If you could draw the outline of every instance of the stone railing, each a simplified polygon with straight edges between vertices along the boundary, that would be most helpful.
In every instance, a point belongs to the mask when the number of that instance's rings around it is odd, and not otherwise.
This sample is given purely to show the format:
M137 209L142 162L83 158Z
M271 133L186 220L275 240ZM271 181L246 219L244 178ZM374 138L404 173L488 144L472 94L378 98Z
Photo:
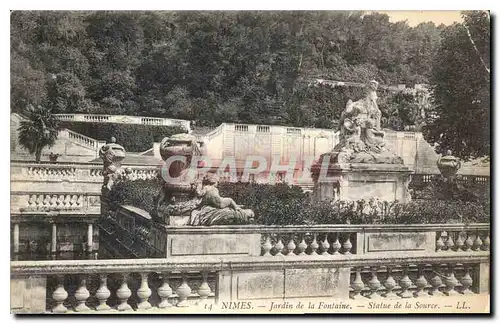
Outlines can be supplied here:
M90 137L81 134L70 130L68 129L64 129L59 132L59 136L62 138L68 138L69 140L79 144L88 148L97 150L100 142Z
M11 195L11 211L18 212L39 212L62 211L74 211L79 210L94 214L100 214L100 195L87 193L83 194L69 194L65 192L39 193L26 193L18 192Z
M15 162L11 164L11 211L18 211L22 209L26 211L59 210L68 210L89 208L99 210L101 189L103 181L103 168L101 164L76 164L46 163L42 164ZM131 168L128 176L132 179L152 179L157 177L158 171L157 166L124 166L125 169Z
M264 256L252 258L211 257L206 255L203 259L186 257L174 260L158 259L48 261L11 261L11 311L17 313L51 313L96 312L155 312L182 313L187 306L193 312L206 312L209 304L219 305L230 302L247 301L257 308L252 311L268 312L269 304L262 306L266 300L286 300L290 298L319 298L323 301L371 300L375 298L383 300L414 298L430 302L432 297L441 301L454 295L471 298L477 298L489 294L489 252L484 251L479 253L461 252L450 254L438 254L397 252L383 255L298 255L293 258Z
M469 175L457 174L456 177L456 181L460 184L465 186L470 185L481 185L490 186L490 177L482 175ZM432 182L437 178L442 176L439 174L412 174L411 179L411 186L418 188L419 187L423 187Z
M147 125L164 126L179 126L185 128L186 130L190 130L190 122L186 120L179 119L163 118L151 117L135 116L113 115L104 115L82 114L56 114L55 117L62 121L79 122L107 123L137 124Z
M251 225L243 226L181 227L167 226L165 231L167 239L167 248L170 253L175 253L176 239L189 236L202 238L208 236L226 235L230 234L240 238L240 242L231 247L232 253L242 253L237 249L248 249L245 238L256 234L260 236L260 256L279 256L294 257L298 255L326 255L377 254L402 251L409 253L416 253L424 251L431 253L440 253L481 252L490 250L490 224L482 223L478 224L446 224L370 225L325 225L303 226L255 226ZM135 226L133 218L128 217L131 229Z

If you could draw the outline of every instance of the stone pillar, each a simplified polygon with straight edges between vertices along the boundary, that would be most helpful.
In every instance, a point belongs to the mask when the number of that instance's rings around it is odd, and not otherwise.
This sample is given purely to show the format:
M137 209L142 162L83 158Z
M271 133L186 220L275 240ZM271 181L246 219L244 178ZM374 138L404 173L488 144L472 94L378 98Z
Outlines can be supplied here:
M87 233L87 250L90 254L92 252L93 248L93 224L91 223L88 224Z
M51 246L51 253L56 253L57 251L57 226L55 222L53 223L52 224L52 229Z
M13 235L13 239L14 253L19 253L19 225L20 224L16 223L14 225Z
M479 293L482 294L488 294L490 293L489 289L490 283L490 263L488 262L481 262L479 268Z

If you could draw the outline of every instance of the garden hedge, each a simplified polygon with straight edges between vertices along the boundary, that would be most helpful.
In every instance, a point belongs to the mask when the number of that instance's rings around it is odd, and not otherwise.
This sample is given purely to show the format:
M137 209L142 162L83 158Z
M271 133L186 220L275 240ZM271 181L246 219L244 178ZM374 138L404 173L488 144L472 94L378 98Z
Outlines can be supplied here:
M221 195L231 197L238 203L254 210L257 224L268 225L340 224L406 224L467 223L490 222L490 206L489 199L481 201L451 200L416 200L406 204L391 202L359 201L315 202L298 187L285 184L270 185L264 184L230 183L221 183L219 187ZM137 180L117 183L110 193L109 199L116 203L136 206L149 212L153 211L154 201L160 190L161 184L159 180Z
M71 122L60 122L58 127L67 128L73 131L101 141L108 141L112 135L116 138L118 144L123 145L128 152L142 152L151 148L154 142L159 142L164 138L174 134L186 132L184 128L177 126L159 126L149 125L127 124L103 123Z

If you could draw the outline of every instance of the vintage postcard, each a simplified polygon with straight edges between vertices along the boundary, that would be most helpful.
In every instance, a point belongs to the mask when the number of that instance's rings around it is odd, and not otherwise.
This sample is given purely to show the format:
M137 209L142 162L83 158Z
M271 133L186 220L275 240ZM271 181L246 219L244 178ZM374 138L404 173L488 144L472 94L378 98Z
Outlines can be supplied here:
M16 314L339 314L490 313L490 121L491 43L490 11L19 11L10 13L10 135L11 205L10 310Z

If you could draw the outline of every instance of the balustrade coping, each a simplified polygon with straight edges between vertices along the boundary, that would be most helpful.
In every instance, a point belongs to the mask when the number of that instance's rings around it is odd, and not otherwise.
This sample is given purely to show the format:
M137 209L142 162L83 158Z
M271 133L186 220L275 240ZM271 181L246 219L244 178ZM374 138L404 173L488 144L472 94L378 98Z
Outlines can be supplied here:
M85 169L96 169L103 170L103 164L89 163L80 162L70 163L65 162L59 163L39 163L31 162L15 161L11 161L11 167L25 167L44 168L48 169L52 168L55 169L70 168L74 168L78 170L78 168ZM123 169L129 167L133 170L154 170L161 166L141 165L130 165L122 165Z
M60 213L56 212L35 212L11 213L11 224L32 223L40 223L53 222L57 224L65 224L69 223L73 224L76 222L80 223L93 224L98 220L101 216L100 212L91 213L87 212L82 212L78 210L70 213L64 210L64 211Z
M44 195L48 196L57 195L69 195L74 196L72 195L88 197L89 196L97 196L95 197L101 196L101 190L97 191L85 191L69 192L68 190L62 191L38 191L40 190L28 191L24 190L20 191L16 191L11 189L11 197L13 196L26 195Z
M283 226L275 225L254 225L222 226L163 226L168 233L176 234L187 233L255 233L264 234L289 233L298 231L303 232L307 231L312 233L337 231L345 233L362 231L369 232L389 231L398 232L410 232L441 231L479 230L490 230L491 225L488 223L478 223L474 224L381 224L343 224L321 225L287 225Z
M484 263L490 261L490 251L485 251L474 252L458 252L451 254L443 254L439 253L431 254L427 252L410 254L406 252L395 252L388 255L359 255L355 254L349 255L310 255L290 257L284 256L234 257L187 257L167 259L126 259L92 260L37 261L10 261L11 276L22 275L40 275L96 273L101 274L105 273L158 272L170 271L181 272L219 271L251 269L273 269L300 268L327 268L394 265L406 265L418 263L433 264L462 263Z

